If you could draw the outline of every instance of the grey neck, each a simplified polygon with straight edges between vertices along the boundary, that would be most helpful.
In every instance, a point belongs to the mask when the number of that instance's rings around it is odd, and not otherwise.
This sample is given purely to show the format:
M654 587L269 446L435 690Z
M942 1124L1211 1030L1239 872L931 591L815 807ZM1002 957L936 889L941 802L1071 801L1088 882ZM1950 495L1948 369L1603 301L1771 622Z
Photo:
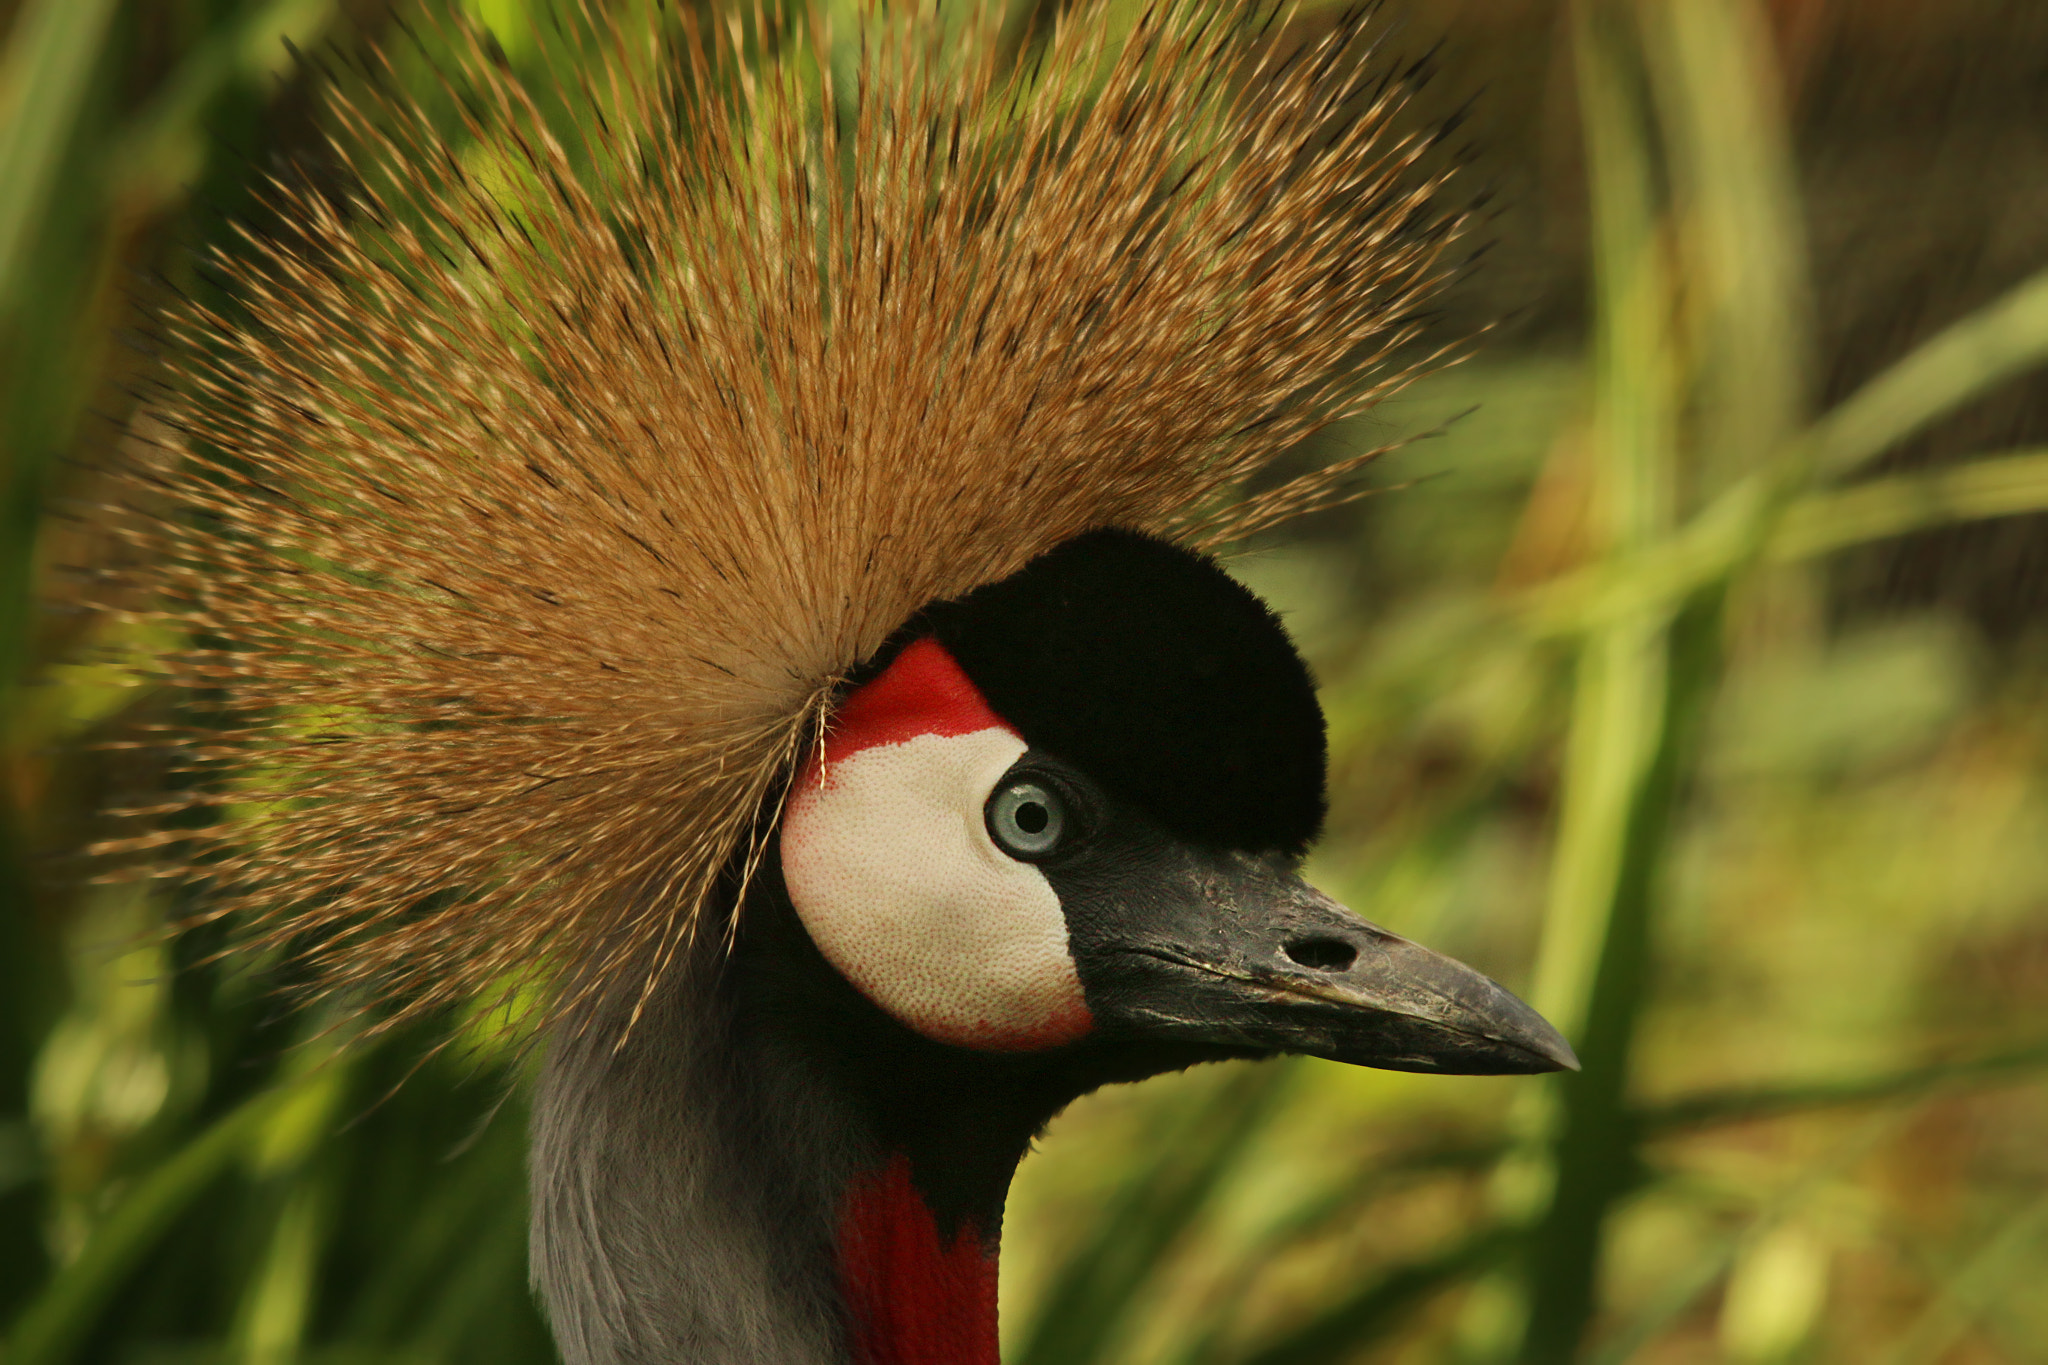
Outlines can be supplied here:
M860 1119L823 1088L801 1086L801 1068L765 1064L735 1035L730 1010L715 987L716 966L699 961L673 973L621 1049L613 1046L632 999L611 1000L552 1039L536 1099L531 1146L531 1273L567 1365L843 1365L850 1359L840 1320L832 1250L836 1201L853 1172L874 1159Z

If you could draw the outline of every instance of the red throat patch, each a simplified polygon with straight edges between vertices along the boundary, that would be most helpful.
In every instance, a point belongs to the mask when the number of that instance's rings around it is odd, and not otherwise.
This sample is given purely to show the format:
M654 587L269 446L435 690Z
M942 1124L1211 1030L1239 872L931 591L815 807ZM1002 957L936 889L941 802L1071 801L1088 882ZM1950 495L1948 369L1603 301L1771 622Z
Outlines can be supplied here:
M847 1191L837 1241L838 1273L856 1365L999 1365L996 1258L984 1249L975 1227L963 1224L949 1246L943 1246L936 1220L914 1183L908 1158L899 1152L878 1172L859 1177Z

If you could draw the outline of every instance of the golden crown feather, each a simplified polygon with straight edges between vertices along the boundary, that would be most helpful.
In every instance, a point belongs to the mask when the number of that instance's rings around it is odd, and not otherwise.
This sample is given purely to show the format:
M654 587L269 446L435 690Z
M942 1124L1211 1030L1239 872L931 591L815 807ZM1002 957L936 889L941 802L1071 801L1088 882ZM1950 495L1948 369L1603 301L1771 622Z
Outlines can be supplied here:
M594 984L636 971L649 986L699 925L723 875L760 857L785 775L827 717L835 686L923 605L991 582L1080 531L1114 524L1213 548L1352 495L1366 451L1245 491L1308 433L1361 412L1419 373L1417 310L1448 274L1465 215L1441 207L1428 134L1395 129L1408 84L1377 73L1363 10L1316 25L1202 4L1160 4L1119 29L1101 12L1067 20L1015 58L992 23L944 21L925 7L868 11L847 44L822 23L707 25L660 5L576 17L548 35L538 74L521 75L485 31L455 21L427 33L453 128L399 93L389 55L329 87L329 159L343 186L281 176L266 197L276 223L212 262L235 305L177 304L161 320L167 370L149 415L169 434L110 514L141 556L108 599L183 636L164 676L204 697L176 745L197 776L148 831L108 846L206 881L208 913L238 915L256 942L303 951L326 989L370 991L402 1019L542 967Z

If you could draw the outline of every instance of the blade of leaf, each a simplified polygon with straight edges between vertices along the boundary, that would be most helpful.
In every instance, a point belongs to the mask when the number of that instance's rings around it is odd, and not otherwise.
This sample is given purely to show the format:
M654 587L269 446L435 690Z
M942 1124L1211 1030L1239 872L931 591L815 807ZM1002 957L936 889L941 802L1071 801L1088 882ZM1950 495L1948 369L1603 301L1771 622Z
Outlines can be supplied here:
M1809 436L1816 468L1833 478L1843 476L1946 414L2048 361L2048 270L2011 289L1999 299L1951 325L1866 384L1817 423Z
M1673 786L1674 689L1689 680L1673 663L1665 616L1654 613L1615 620L1582 640L1576 664L1560 820L1536 973L1535 1005L1574 1040L1586 1068L1568 1084L1548 1088L1549 1113L1523 1120L1528 1133L1547 1140L1545 1154L1511 1163L1501 1174L1501 1215L1510 1222L1530 1221L1519 1358L1530 1365L1568 1361L1590 1316L1606 1211L1634 1167L1615 1119L1625 1106L1627 1064L1642 996L1649 937L1650 889ZM1579 0L1571 9L1595 245L1595 387L1591 432L1603 552L1611 558L1638 554L1670 533L1677 425L1671 272L1657 206L1655 157L1631 6L1607 0Z
M1361 1345L1381 1337L1429 1299L1505 1258L1519 1240L1517 1232L1490 1226L1430 1258L1399 1266L1322 1312L1293 1333L1245 1357L1242 1365L1321 1365L1355 1358Z
M2029 450L1994 456L1922 474L1900 475L1868 481L1842 491L1807 496L1788 507L1769 545L1769 557L1782 561L1814 557L1869 542L1957 523L2048 511L2048 451Z
M1231 1273L1207 1296L1210 1306L1196 1326L1186 1333L1187 1344L1177 1358L1180 1365L1210 1365L1224 1358L1239 1310L1265 1272L1286 1249L1300 1244L1341 1223L1356 1221L1382 1196L1418 1177L1477 1174L1498 1161L1507 1148L1498 1141L1454 1147L1427 1146L1365 1165L1334 1188L1322 1190L1275 1221L1240 1254Z
M1750 0L1670 0L1644 9L1645 49L1652 75L1651 92L1663 120L1687 295L1681 318L1692 330L1695 477L1716 485L1772 462L1806 421L1811 360L1811 295L1804 219L1768 19Z
M41 1290L15 1324L0 1355L9 1365L56 1365L71 1358L126 1275L171 1227L175 1220L259 1140L281 1112L300 1100L311 1077L261 1092L215 1122L176 1153L151 1168L100 1225L77 1260L62 1268Z
M1650 1137L1719 1125L1753 1121L1828 1108L1907 1098L1951 1086L2030 1080L2034 1073L2048 1068L2048 1040L1975 1057L1927 1064L1869 1077L1795 1085L1732 1088L1703 1092L1639 1109L1633 1121Z
M2031 1265L2029 1255L2048 1231L2048 1195L2028 1203L2001 1222L1975 1255L1968 1257L1946 1280L1934 1301L1899 1341L1885 1365L1934 1365L1947 1356L2013 1276Z
M10 309L30 260L34 237L63 178L64 156L74 139L117 7L117 0L29 0L16 16L0 69L0 199L0 316Z
M398 1338L426 1309L420 1298L436 1287L435 1273L476 1241L488 1241L506 1191L522 1182L526 1143L524 1128L500 1115L465 1159L458 1175L437 1185L382 1254L343 1322L342 1337L380 1344ZM524 1237L522 1206L520 1239Z
M1222 1188L1234 1166L1276 1111L1297 1068L1282 1062L1249 1069L1225 1085L1213 1099L1179 1125L1175 1142L1160 1144L1163 1158L1142 1178L1129 1185L1096 1223L1095 1237L1068 1260L1045 1295L1016 1357L1018 1365L1081 1365L1106 1358L1143 1296L1143 1287L1163 1270L1171 1250Z
M1869 1154L1886 1136L1896 1131L1906 1116L1905 1110L1873 1116L1770 1198L1751 1220L1739 1229L1712 1241L1691 1267L1667 1281L1644 1308L1609 1337L1590 1358L1589 1365L1626 1365L1726 1275L1742 1248L1804 1206L1829 1183Z

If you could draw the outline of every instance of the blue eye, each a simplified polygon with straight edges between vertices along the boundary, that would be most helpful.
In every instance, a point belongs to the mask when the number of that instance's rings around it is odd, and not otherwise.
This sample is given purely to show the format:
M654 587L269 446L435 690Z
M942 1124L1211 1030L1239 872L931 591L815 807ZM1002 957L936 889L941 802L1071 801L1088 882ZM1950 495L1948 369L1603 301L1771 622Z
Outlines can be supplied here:
M1067 818L1064 802L1049 786L1035 781L1019 780L1002 787L992 796L986 808L986 820L989 833L999 847L1014 857L1027 858L1042 856L1056 849L1065 834Z

